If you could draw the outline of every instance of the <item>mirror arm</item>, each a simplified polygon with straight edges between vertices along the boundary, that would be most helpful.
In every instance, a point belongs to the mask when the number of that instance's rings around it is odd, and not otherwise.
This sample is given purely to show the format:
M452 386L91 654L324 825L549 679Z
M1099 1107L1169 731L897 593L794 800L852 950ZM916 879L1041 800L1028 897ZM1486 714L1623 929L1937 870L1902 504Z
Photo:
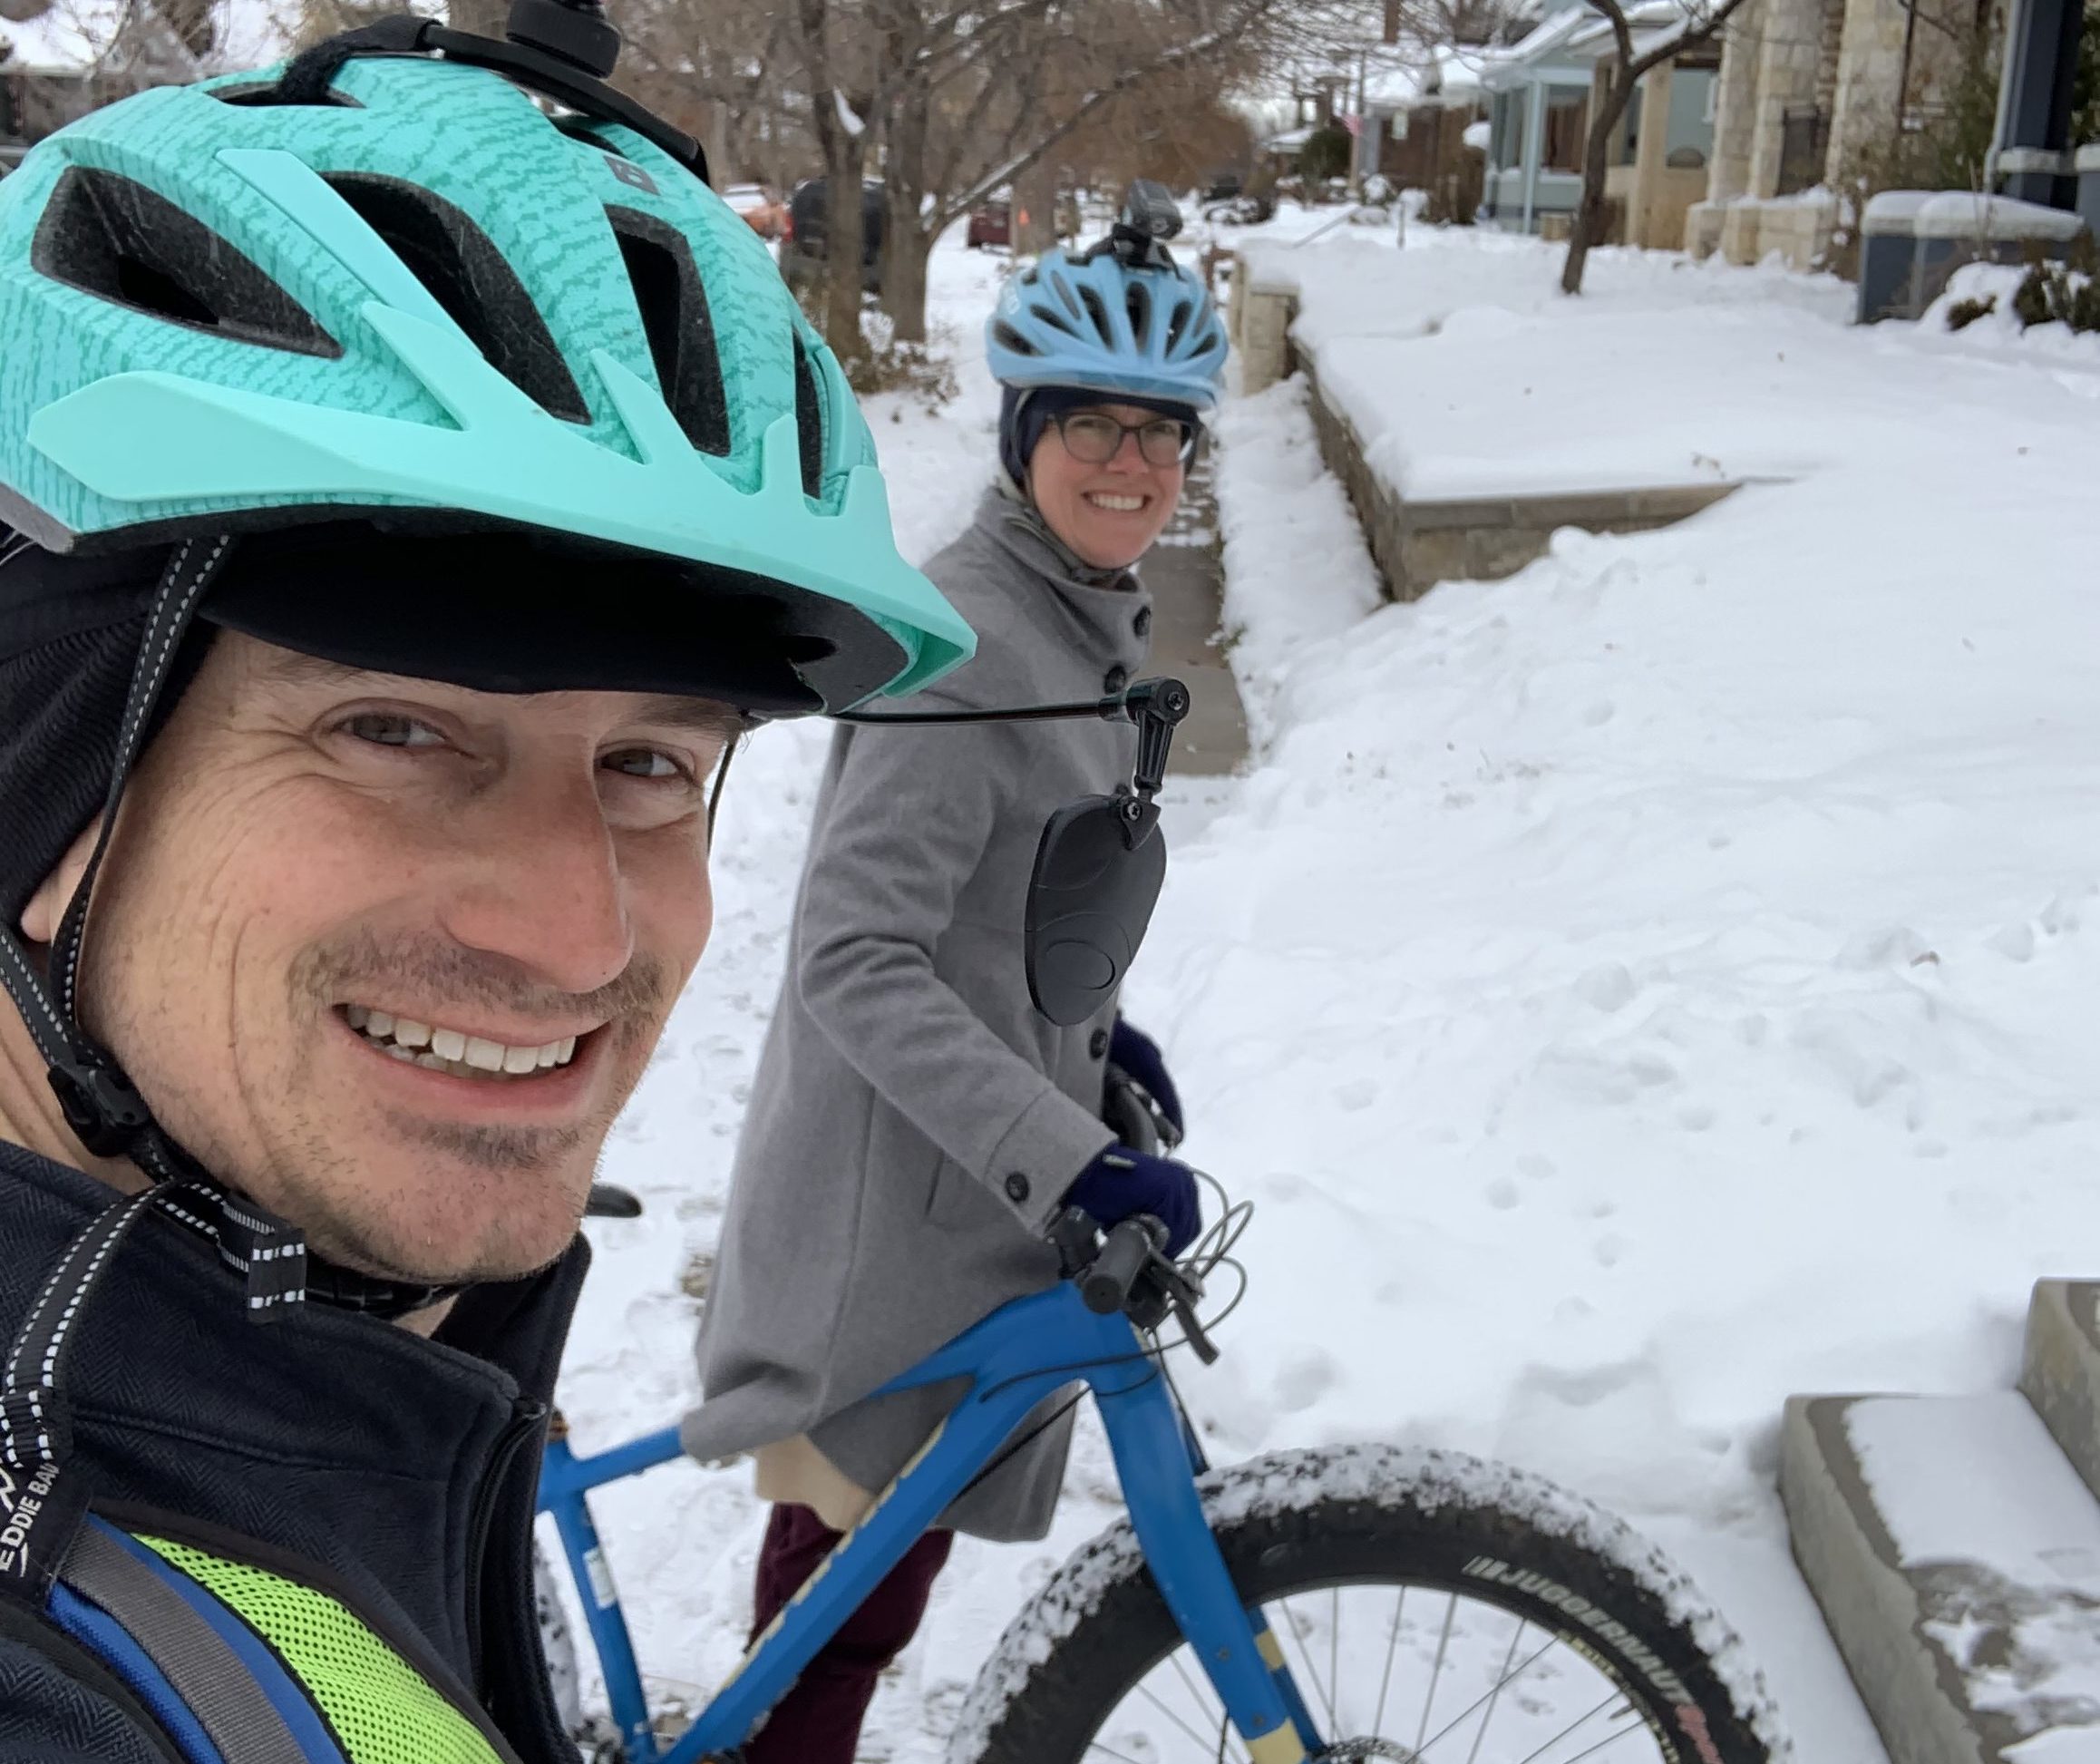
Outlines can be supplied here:
M1124 844L1133 851L1152 834L1160 818L1154 798L1163 783L1174 730L1191 711L1191 695L1184 683L1170 677L1136 681L1123 691L1092 701L982 710L892 713L840 712L834 720L858 726L953 726L972 724L1093 719L1134 722L1139 729L1139 751L1131 783L1119 788Z

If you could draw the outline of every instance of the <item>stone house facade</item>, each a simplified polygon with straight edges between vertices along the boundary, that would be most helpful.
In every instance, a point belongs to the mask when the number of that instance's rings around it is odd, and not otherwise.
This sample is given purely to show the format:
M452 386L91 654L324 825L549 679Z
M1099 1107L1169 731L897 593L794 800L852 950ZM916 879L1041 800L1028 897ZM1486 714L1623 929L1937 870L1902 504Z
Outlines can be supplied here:
M1706 198L1689 211L1686 243L1696 256L1720 254L1734 263L1752 263L1776 250L1794 267L1808 268L1826 260L1841 214L1835 189L1861 161L1903 126L1930 118L1978 24L1970 0L1747 0L1726 25L1716 102L1715 153Z

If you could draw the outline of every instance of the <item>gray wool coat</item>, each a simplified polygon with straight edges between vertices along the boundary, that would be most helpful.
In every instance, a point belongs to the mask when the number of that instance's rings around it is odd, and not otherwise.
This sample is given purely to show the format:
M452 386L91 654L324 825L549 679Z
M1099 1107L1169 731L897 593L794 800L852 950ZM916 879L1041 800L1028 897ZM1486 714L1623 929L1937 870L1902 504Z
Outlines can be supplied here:
M681 1428L688 1453L715 1459L804 1434L852 1483L877 1491L904 1465L960 1395L954 1385L864 1401L870 1391L1005 1302L1054 1283L1057 1260L1042 1238L1066 1187L1113 1137L1099 1118L1111 1005L1092 1021L1060 1028L1035 1013L1026 990L1022 942L1026 891L1045 819L1065 802L1127 782L1137 747L1133 726L1091 721L890 729L841 726L825 769L791 936L787 978L762 1052L697 1346L704 1399ZM984 708L1094 697L1135 676L1147 657L1151 603L1133 575L1086 571L1022 507L995 489L965 534L933 560L927 572L980 635L977 658L901 708ZM941 1522L996 1540L1035 1539L1049 1529L1068 1449L1069 1419L1050 1428L960 1498Z

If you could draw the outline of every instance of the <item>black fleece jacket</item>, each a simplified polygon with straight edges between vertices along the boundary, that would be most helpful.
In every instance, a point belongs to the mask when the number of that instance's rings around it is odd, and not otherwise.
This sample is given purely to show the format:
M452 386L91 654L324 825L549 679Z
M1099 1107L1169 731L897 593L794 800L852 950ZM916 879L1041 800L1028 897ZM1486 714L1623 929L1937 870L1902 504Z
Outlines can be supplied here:
M267 1327L246 1321L239 1283L206 1243L155 1213L140 1219L78 1325L69 1379L77 1464L91 1474L96 1509L118 1524L186 1539L324 1589L347 1604L437 1686L476 1700L522 1764L573 1764L548 1690L533 1607L530 1542L540 1457L558 1361L589 1254L580 1237L559 1263L530 1279L471 1290L433 1341L386 1322L316 1306ZM0 1764L162 1764L171 1754L127 1694L52 1631L0 1603ZM11 1342L44 1276L72 1237L116 1197L92 1179L0 1142L0 1340Z

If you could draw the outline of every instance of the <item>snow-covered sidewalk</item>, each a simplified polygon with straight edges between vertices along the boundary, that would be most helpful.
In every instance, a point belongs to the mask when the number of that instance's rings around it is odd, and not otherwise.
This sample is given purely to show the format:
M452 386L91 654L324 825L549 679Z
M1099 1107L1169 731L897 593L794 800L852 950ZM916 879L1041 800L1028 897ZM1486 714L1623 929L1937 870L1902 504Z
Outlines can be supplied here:
M1746 1637L1812 1764L1872 1764L1882 1756L1789 1561L1771 1477L1780 1402L1801 1389L1979 1389L2010 1384L2027 1282L2041 1272L2088 1271L2100 1139L2100 625L2085 576L2100 547L2100 350L1845 326L1846 296L1827 282L1602 253L1583 302L1551 297L1552 252L1499 238L1413 234L1404 252L1343 237L1306 248L1308 332L1377 350L1394 458L1415 484L1597 467L1769 477L1677 530L1616 540L1570 533L1521 577L1381 609L1347 505L1315 455L1298 386L1230 408L1219 470L1235 657L1262 750L1245 778L1173 809L1174 864L1128 1008L1164 1039L1191 1107L1193 1155L1260 1210L1242 1251L1252 1285L1218 1368L1184 1384L1220 1458L1356 1438L1455 1447L1551 1476L1621 1514L1686 1563ZM715 943L608 1161L651 1205L645 1222L593 1223L600 1252L565 1377L564 1401L586 1449L670 1420L693 1396L689 1343L743 1100L773 990L822 729L785 728L741 759L724 816ZM675 1465L607 1496L600 1513L647 1669L697 1690L739 1654L760 1518L746 1472ZM1065 1554L1114 1511L1105 1454L1084 1436L1057 1533L1040 1547L958 1546L924 1635L884 1690L864 1756L926 1764L996 1632ZM922 558L961 524L988 467L993 390L975 356L999 264L946 248L934 258L936 310L956 327L964 395L936 418L892 400L873 412L908 551Z

